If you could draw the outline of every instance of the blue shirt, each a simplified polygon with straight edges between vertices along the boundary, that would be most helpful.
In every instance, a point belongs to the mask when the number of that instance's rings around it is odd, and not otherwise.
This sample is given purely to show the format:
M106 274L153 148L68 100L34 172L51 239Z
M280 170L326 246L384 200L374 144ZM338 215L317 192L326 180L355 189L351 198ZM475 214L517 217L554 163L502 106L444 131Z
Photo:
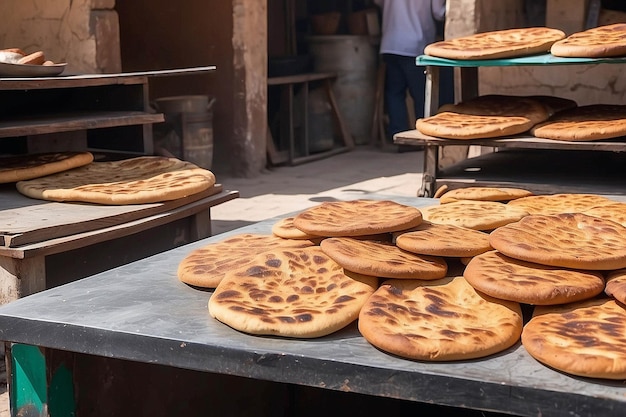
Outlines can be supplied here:
M435 20L442 21L445 15L445 0L374 0L381 7L382 15L381 42L380 53L384 53L415 57L422 54L425 47L436 40L436 24Z

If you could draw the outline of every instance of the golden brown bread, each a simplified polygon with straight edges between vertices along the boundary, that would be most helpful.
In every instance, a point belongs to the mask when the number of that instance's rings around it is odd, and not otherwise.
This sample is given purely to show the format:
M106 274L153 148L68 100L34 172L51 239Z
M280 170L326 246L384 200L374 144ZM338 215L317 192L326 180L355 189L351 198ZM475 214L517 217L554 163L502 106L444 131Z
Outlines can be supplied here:
M38 51L22 57L18 62L18 64L29 65L42 65L46 60L45 56L43 52L44 51Z
M483 357L503 350L518 342L522 328L522 316L520 304L514 302L499 300L479 293L470 286L462 276L456 276L432 281L412 280L386 280L361 309L358 324L360 332L368 342L382 350L406 358L430 361L462 360Z
M621 380L626 379L626 309L614 300L606 298L596 298L589 300L561 305L536 307L531 320L525 325L521 336L522 344L531 356L548 366L569 374L586 377Z
M378 278L346 271L317 247L298 249L271 250L258 255L252 262L228 272L210 297L208 307L211 316L239 331L253 334L305 338L320 337L335 332L356 320L362 306L378 286Z

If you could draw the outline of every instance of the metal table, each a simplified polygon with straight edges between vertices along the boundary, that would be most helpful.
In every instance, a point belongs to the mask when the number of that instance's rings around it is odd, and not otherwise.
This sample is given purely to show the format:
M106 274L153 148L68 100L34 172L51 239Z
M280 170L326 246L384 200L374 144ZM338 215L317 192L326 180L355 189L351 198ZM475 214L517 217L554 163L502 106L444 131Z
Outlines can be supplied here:
M209 238L74 282L20 299L0 308L0 339L6 341L13 412L29 407L43 413L61 392L68 396L59 380L69 384L81 372L78 358L123 360L129 366L161 366L166 368L192 370L215 378L237 376L260 386L269 381L283 385L311 387L403 400L415 407L425 403L525 416L623 416L626 409L626 384L622 381L589 380L566 375L539 364L518 344L504 352L483 359L444 363L418 362L395 357L372 347L359 333L354 324L327 337L305 340L253 336L238 332L212 319L207 312L207 303L210 293L183 284L176 277L177 264L192 250L236 233L269 233L276 219L269 220ZM395 201L420 207L434 204L433 199L392 197ZM93 379L96 391L116 384L115 375L108 375L107 381ZM80 402L80 396L88 390L84 383L79 389L69 390L70 401ZM51 361L49 352L57 352L56 359ZM385 196L368 196L381 199Z

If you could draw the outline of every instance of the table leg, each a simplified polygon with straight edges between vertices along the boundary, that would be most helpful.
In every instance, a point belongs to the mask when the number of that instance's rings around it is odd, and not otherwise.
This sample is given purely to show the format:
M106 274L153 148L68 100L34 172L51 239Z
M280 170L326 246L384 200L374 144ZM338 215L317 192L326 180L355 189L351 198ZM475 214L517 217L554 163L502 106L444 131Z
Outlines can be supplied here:
M46 289L45 256L39 256L23 259L0 256L0 304L4 304Z
M438 170L438 146L428 144L425 146L424 155L424 165L422 180L422 186L418 193L418 197L433 197L435 192L436 181Z

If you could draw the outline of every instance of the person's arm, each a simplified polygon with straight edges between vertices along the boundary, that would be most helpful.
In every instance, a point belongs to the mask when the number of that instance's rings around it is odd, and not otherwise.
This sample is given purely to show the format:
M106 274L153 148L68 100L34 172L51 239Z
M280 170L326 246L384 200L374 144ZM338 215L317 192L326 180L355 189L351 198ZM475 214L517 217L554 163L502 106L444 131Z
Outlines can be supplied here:
M438 21L443 21L445 17L446 7L446 0L431 0L431 9L433 18Z

